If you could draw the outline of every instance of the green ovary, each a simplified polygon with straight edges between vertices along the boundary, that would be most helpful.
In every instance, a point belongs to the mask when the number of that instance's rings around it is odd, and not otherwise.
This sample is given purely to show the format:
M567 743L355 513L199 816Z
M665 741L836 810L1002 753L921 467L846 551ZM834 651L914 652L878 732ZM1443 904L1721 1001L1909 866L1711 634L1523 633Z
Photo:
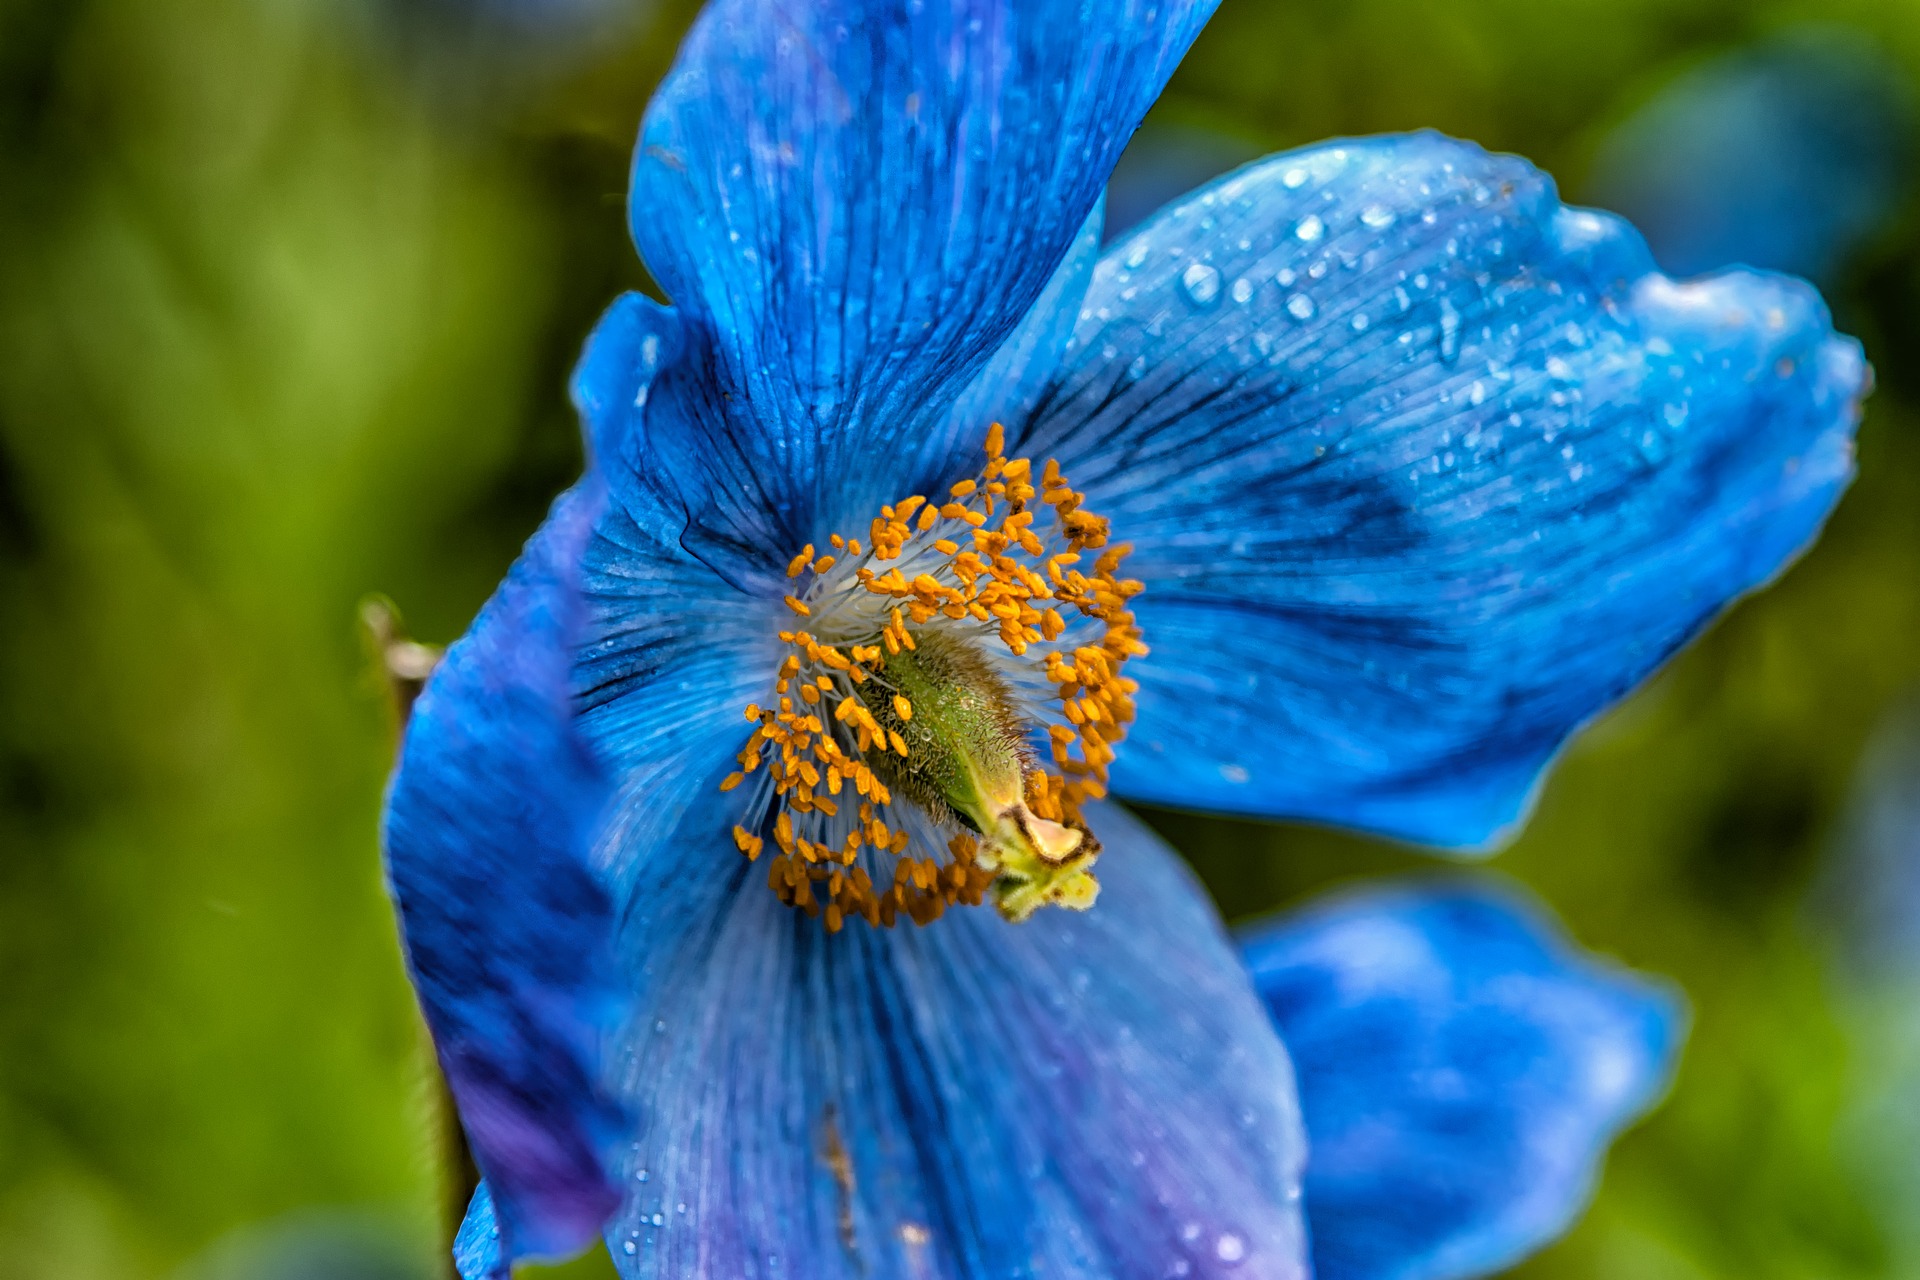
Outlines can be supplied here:
M1026 801L1026 777L1038 768L1010 687L966 640L925 629L914 635L916 647L888 654L879 679L862 689L862 701L888 736L867 753L867 763L896 795L912 801L930 816L965 827L980 837L979 865L997 874L993 888L997 908L1009 920L1023 920L1043 904L1083 910L1093 905L1099 886L1090 872L1100 844L1084 826L1053 821L1032 812ZM894 696L908 703L904 716ZM902 757L892 739L907 747Z

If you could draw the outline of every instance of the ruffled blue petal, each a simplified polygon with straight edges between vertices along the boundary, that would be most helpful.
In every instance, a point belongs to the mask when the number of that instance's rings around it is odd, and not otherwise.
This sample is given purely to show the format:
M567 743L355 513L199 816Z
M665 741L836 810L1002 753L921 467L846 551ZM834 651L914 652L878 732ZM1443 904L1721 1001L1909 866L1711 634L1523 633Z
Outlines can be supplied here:
M1596 202L1627 216L1643 231L1663 268L1681 275L1738 264L1826 279L1897 213L1907 185L1915 131L1913 92L1903 68L1863 34L1817 29L1795 31L1714 59L1680 76L1610 133L1599 147L1589 188Z
M766 491L756 505L782 558L838 527L861 527L900 483L943 478L950 460L937 430L949 406L1028 313L1087 221L1117 155L1215 4L1215 0L971 0L944 5L892 0L826 5L785 0L716 0L696 24L644 121L633 172L631 223L642 256L688 320L693 356L683 395L686 438L713 453L706 462Z
M1431 886L1376 890L1341 898L1242 934L1245 956L1295 1062L1310 1146L1306 1198L1316 1280L1451 1280L1502 1270L1564 1231L1586 1204L1608 1141L1664 1093L1684 1034L1685 1010L1673 992L1579 954L1538 904L1487 887Z
M1856 343L1834 335L1818 295L1795 280L1739 272L1681 285L1655 274L1639 237L1616 219L1560 206L1550 180L1521 161L1427 134L1339 143L1272 159L1234 174L1107 250L1058 381L1008 447L1041 459L1052 454L1136 552L1127 567L1149 585L1136 607L1153 652L1139 661L1139 719L1113 775L1119 794L1186 806L1338 822L1456 847L1487 843L1520 817L1539 774L1569 733L1635 685L1736 597L1769 579L1812 538L1851 474L1851 437L1869 375Z
M475 1158L496 1196L500 1258L567 1256L590 1242L620 1197L604 1163L626 1120L598 1085L603 1034L621 1015L609 898L587 863L611 794L606 775L575 731L569 700L570 666L584 619L579 590L580 553L604 504L604 488L592 476L562 498L467 636L451 647L413 709L384 821L387 866L412 976Z
M1297 1181L1303 1151L1287 1057L1200 888L1157 839L1119 809L1097 811L1103 893L1092 912L1048 911L1017 927L984 908L954 910L927 928L873 929L858 921L836 935L775 901L762 870L726 848L724 813L689 811L674 849L626 866L626 948L644 1000L626 1037L622 1079L641 1126L626 1177L629 1199L607 1237L614 1262L627 1277L977 1280L981 1277L1305 1277Z

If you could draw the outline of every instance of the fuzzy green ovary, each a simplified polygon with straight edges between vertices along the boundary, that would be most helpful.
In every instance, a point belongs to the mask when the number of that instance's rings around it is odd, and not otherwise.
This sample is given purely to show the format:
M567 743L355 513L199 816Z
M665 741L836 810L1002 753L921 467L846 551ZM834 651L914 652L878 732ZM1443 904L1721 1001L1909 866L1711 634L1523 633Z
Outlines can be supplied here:
M1084 827L1064 825L1033 814L1025 802L1025 779L1034 766L1025 725L1015 710L1011 689L965 641L930 632L915 634L917 647L888 655L880 675L890 692L869 685L861 698L878 723L908 745L905 758L877 743L867 755L867 764L896 795L911 801L936 818L954 821L981 836L978 864L997 874L993 889L997 909L1009 920L1022 921L1044 904L1084 910L1094 903L1099 885L1089 871L1099 852L1098 842ZM903 718L892 703L892 692L908 700L912 717Z

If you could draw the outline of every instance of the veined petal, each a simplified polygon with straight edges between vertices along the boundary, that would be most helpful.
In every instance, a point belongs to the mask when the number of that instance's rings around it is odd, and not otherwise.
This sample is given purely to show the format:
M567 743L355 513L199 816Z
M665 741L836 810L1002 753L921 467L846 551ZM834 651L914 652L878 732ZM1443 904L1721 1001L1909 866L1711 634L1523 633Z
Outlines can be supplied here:
M1090 815L1105 846L1100 903L1090 912L1048 911L1018 926L985 909L956 909L928 928L871 929L858 921L837 935L783 907L761 887L763 867L715 856L720 818L692 811L676 856L624 861L629 963L644 996L627 1036L622 1080L641 1125L625 1177L629 1199L607 1237L614 1262L627 1277L907 1277L942 1280L1012 1277L1305 1276L1297 1197L1302 1149L1287 1058L1200 888L1154 836L1110 805Z
M686 348L679 314L631 292L609 307L589 339L570 383L589 448L610 475L612 491L581 551L580 581L587 612L573 677L582 729L619 778L657 787L689 766L703 775L742 740L740 709L770 687L778 660L777 632L788 617L778 604L789 583L769 548L718 544L693 532L697 515L725 499L703 485L697 470L677 463L660 440L660 418L673 416L656 387L662 375L678 370Z
M781 0L719 0L704 11L647 113L634 163L631 224L642 256L689 322L693 364L680 391L690 440L709 443L706 464L761 485L783 555L850 519L863 522L900 481L941 480L909 473L952 402L1028 313L1081 230L1122 147L1214 6L1215 0L975 0L950 5L883 0L827 5Z
M1586 1206L1607 1143L1665 1091L1684 1031L1684 1008L1673 992L1580 954L1538 905L1509 892L1455 885L1377 889L1333 900L1242 934L1247 962L1296 1063L1310 1146L1306 1198L1316 1280L1450 1280L1502 1270L1563 1232Z
M1739 595L1766 581L1811 540L1852 473L1851 438L1869 375L1856 342L1834 335L1819 296L1796 280L1738 271L1680 284L1655 273L1639 236L1613 217L1561 207L1551 181L1522 161L1429 134L1339 143L1268 160L1225 178L1107 251L1058 381L1008 449L1055 457L1136 550L1127 568L1149 586L1135 605L1153 652L1139 661L1139 719L1113 775L1119 794L1184 805L1349 824L1448 846L1486 845L1520 818L1538 775L1570 733L1641 680Z
M499 1276L515 1257L564 1257L589 1243L619 1199L604 1162L625 1125L622 1113L598 1086L603 1032L620 1017L609 898L587 862L611 796L607 776L574 729L569 697L570 666L583 621L579 587L580 552L605 501L603 486L592 476L563 497L468 634L449 649L412 711L384 819L387 866L413 980L474 1155L497 1199Z
M929 438L928 465L949 465L953 450L977 450L987 426L994 422L1018 421L1030 413L1050 383L1077 326L1080 310L1099 258L1107 205L1103 195L1096 203L1061 264L1030 312L948 410L946 430Z

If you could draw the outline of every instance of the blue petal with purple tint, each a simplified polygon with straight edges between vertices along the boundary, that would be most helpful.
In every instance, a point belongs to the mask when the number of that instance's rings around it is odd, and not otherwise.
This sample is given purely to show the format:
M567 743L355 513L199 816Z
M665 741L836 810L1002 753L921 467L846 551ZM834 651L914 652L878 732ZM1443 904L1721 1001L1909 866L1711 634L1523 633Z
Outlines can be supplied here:
M619 1075L640 1125L625 1178L629 1198L607 1233L612 1259L625 1277L729 1276L748 1280L1047 1276L1063 1280L1160 1280L1167 1275L1303 1280L1307 1273L1298 1202L1302 1144L1288 1058L1201 888L1157 838L1119 808L1103 805L1091 818L1104 845L1100 902L1089 912L1049 911L1013 926L988 909L956 909L927 928L827 930L766 893L762 868L720 853L728 817L716 806L686 810L678 837L643 857L621 857L626 955L642 1000L626 1033Z
M613 963L611 901L588 861L611 795L608 777L574 728L569 692L574 651L586 616L579 589L581 551L605 503L603 487L591 477L562 498L466 637L451 647L414 707L388 800L384 831L388 872L412 977L476 1162L491 1185L499 1232L497 1276L514 1258L569 1256L590 1242L619 1199L605 1162L627 1125L623 1112L599 1085L603 1035L624 1007Z

